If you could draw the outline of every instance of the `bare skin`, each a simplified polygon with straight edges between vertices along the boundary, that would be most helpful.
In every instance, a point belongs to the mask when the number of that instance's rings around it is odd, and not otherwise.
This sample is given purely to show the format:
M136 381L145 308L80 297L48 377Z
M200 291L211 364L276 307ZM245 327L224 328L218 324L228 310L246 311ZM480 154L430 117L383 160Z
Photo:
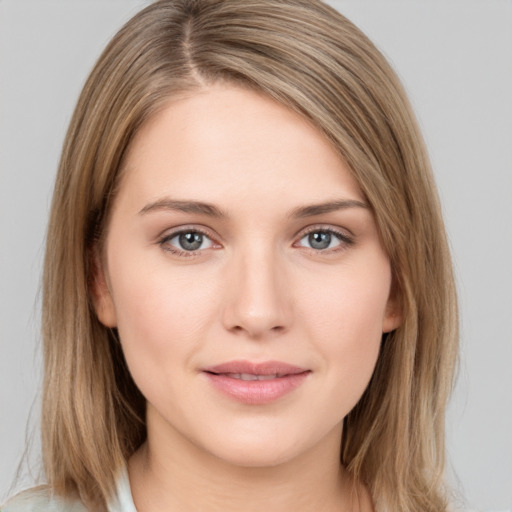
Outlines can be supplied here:
M360 511L372 511L371 501L367 492L363 486L355 486L347 473L335 458L328 464L322 464L317 454L308 454L287 464L269 468L253 468L235 467L213 459L198 468L188 452L168 454L164 457L152 457L150 449L146 445L131 458L129 466L130 478L134 501L139 512L158 510L209 511L243 510L248 512L266 510L284 512L317 510L321 512ZM331 455L326 453L326 460ZM195 450L192 446L192 457Z
M133 497L139 512L170 510L193 511L372 511L371 501L363 486L354 484L339 461L343 419L359 400L371 377L378 356L382 334L399 326L400 314L391 293L391 267L379 239L373 215L351 173L322 135L301 117L260 94L227 85L215 85L170 101L167 107L144 126L132 144L108 229L105 251L99 259L95 288L95 305L98 316L105 326L117 327L125 356L133 377L147 401L147 441L128 463ZM211 371L233 361L254 367L255 371ZM296 379L286 371L270 371L276 361L301 375Z

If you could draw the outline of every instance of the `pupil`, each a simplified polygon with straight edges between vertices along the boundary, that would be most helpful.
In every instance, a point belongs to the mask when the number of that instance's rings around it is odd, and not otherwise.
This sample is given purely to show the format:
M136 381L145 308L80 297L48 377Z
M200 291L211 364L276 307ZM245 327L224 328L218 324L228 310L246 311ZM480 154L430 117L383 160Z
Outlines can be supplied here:
M329 247L331 240L331 234L324 232L314 232L316 233L311 233L308 237L311 247L315 249L325 249Z
M189 232L187 233L180 234L179 239L180 246L187 251L191 251L199 249L201 247L203 239L203 235L199 233Z

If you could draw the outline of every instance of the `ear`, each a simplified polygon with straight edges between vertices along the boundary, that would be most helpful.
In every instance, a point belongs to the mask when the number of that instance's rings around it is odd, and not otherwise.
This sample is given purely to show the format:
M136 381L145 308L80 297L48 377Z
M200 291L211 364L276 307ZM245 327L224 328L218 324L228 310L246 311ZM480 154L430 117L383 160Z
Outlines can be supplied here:
M113 328L117 326L117 321L115 309L109 285L104 263L101 258L99 249L95 246L90 250L91 269L90 291L94 308L99 321L106 327Z
M400 326L403 318L401 301L396 289L393 284L386 306L382 327L382 332L385 333L391 332Z

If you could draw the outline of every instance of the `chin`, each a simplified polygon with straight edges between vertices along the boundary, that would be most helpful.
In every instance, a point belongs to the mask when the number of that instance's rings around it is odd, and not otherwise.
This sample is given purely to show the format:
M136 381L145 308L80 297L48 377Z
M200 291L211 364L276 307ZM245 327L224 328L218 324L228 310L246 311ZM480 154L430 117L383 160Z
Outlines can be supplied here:
M233 466L251 468L268 468L282 465L302 457L320 447L329 438L330 449L335 449L335 445L339 446L338 440L341 440L341 432L333 431L333 436L328 435L324 432L296 431L291 426L279 425L260 425L256 429L248 431L240 428L233 428L228 437L224 431L210 437L207 444L203 444L203 448L217 458Z
M217 450L214 455L228 464L241 468L264 468L277 467L293 460L299 455L300 451L289 446L268 446L264 445L260 442L250 446L246 445L242 446L233 446L229 449L221 452Z

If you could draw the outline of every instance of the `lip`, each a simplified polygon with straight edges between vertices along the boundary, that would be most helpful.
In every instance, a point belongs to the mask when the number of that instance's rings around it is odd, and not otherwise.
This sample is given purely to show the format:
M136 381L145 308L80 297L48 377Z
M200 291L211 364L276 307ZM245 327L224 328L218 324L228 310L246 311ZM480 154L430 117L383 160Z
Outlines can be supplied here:
M239 402L250 405L261 405L273 402L287 395L302 385L311 371L305 368L278 361L269 361L258 363L240 360L228 362L202 369L203 373L214 388L233 399ZM256 379L260 377L264 380L243 380L247 378Z

